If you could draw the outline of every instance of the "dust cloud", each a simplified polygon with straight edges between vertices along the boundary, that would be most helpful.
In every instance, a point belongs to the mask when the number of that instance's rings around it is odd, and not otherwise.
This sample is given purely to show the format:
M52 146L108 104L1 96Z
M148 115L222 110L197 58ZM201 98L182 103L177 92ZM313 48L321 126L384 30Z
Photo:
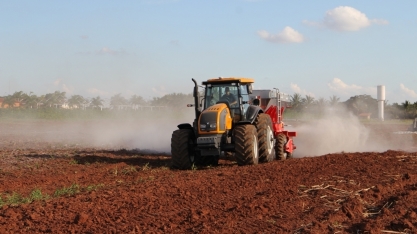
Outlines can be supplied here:
M182 110L174 111L170 110L164 111L160 110L146 113L142 116L136 114L137 118L128 115L124 115L122 110L117 118L106 119L78 120L77 119L57 120L38 120L32 119L0 121L0 147L5 148L60 148L64 147L77 148L86 148L121 149L136 150L146 153L170 153L171 136L173 131L177 129L177 125L181 123L192 123L194 116L194 108L179 108Z
M369 128L362 123L355 115L342 108L338 108L336 109L327 109L323 111L321 118L310 120L300 121L297 126L292 128L291 131L296 131L298 136L293 139L297 147L294 153L294 157L305 157L318 156L331 153L350 152L381 152L390 149L396 149L398 145L386 138L375 136L375 133L372 133ZM389 129L384 133L390 134Z
M170 153L171 147L171 136L173 131L177 129L177 125L181 123L192 123L194 118L193 111L190 107L189 109L184 109L182 113L174 113L171 111L166 112L150 113L147 118L136 119L126 118L114 121L107 121L100 123L93 123L89 126L86 126L90 135L89 144L98 147L104 147L130 149L136 149L142 152L151 152L155 153L159 152L166 153Z
M16 120L0 120L0 148L60 148L64 147L73 148L89 148L137 150L142 153L170 153L171 136L173 131L177 129L177 125L181 123L192 123L194 116L194 109L185 107L175 110L162 110L136 114L132 116L120 111L117 116L108 119L102 118L83 120L76 119L58 120L38 120L34 119ZM342 109L328 109L322 112L322 117L317 119L308 118L304 121L297 121L288 126L285 130L298 132L294 142L297 148L294 152L294 157L308 157L341 152L380 152L390 149L394 150L410 148L417 139L417 134L407 135L390 134L399 129L388 129L391 125L377 124L370 128L364 125L354 114Z

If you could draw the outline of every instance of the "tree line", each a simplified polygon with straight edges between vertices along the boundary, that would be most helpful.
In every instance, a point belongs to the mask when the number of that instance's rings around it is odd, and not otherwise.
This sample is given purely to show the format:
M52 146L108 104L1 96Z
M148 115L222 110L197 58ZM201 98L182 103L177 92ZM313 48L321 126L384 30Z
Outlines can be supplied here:
M320 98L316 99L309 95L302 96L301 94L296 93L290 97L290 105L293 112L317 114L322 112L326 108L344 107L351 112L357 115L364 114L369 114L373 118L378 118L378 100L366 94L353 96L344 102L340 101L340 98L334 95L329 98L330 99ZM384 103L384 114L386 119L404 119L415 118L417 115L417 101L413 103L407 100L399 104L397 103L389 104L387 100Z
M121 93L113 95L109 100L105 100L99 96L88 98L78 95L72 95L67 98L66 92L57 91L39 96L31 92L27 94L22 91L19 91L4 97L1 107L34 109L47 108L52 108L83 109L101 109L106 108L116 110L124 110L129 109L136 110L143 109L143 107L183 107L194 102L192 94L174 93L168 94L161 97L155 97L150 100L145 99L139 95L133 95L128 98L124 97ZM304 113L317 114L322 113L325 108L332 108L342 106L346 108L353 113L358 115L364 113L370 114L372 118L376 118L378 114L377 100L369 95L356 95L343 102L335 95L331 96L327 99L321 97L317 99L309 95L302 96L299 92L290 96L291 113ZM384 103L385 114L386 118L414 118L417 114L417 102L411 102L407 100L400 104L396 103L390 104L386 100Z
M107 101L99 96L90 98L87 98L80 95L71 95L68 99L65 92L56 91L52 93L48 93L44 95L39 96L31 92L29 94L19 91L4 97L0 107L33 109L48 108L84 109L101 109L105 108L122 110L120 109L131 109L136 110L142 107L162 107L177 106L181 105L185 106L192 101L192 94L188 94L176 93L168 94L162 97L155 97L149 101L138 95L133 95L126 99L121 93L114 95Z

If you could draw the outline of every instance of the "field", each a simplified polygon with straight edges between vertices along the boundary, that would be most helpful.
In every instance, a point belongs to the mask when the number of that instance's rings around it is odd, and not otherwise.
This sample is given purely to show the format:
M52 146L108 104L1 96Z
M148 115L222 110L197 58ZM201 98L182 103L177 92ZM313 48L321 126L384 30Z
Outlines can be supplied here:
M120 121L13 121L0 121L0 233L417 233L417 139L415 134L393 134L397 131L405 131L409 125L402 123L355 123L359 135L355 135L355 130L350 126L333 136L331 128L341 129L334 126L324 130L317 122L310 132L308 124L296 123L291 127L301 129L295 141L299 153L292 159L251 166L238 167L230 158L222 158L218 167L203 167L188 171L170 170L170 134L176 126L169 122L157 125ZM350 146L345 149L332 148L338 141Z

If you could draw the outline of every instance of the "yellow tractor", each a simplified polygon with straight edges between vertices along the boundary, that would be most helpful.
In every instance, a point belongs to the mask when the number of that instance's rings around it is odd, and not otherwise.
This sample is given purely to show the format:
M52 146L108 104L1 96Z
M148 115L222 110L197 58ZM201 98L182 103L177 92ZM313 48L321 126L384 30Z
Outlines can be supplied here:
M291 157L295 146L291 137L296 136L296 132L283 131L282 115L284 110L281 99L282 95L276 90L252 90L253 79L247 78L224 78L220 77L202 82L205 88L204 95L200 95L196 81L192 79L195 85L193 94L194 98L194 104L187 105L195 107L195 118L192 125L188 123L179 124L178 129L173 132L171 142L172 166L177 169L190 169L195 165L217 165L220 155L234 155L238 165L248 165L271 161L276 158L282 160Z

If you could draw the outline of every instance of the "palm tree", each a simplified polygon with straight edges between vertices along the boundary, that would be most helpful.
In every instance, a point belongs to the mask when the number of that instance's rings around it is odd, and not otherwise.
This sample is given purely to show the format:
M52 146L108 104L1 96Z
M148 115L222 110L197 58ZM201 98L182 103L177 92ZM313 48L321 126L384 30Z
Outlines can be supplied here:
M307 108L312 104L316 101L315 100L314 97L310 96L311 95L306 95L305 98L302 99L302 104L303 104L305 108Z
M57 108L59 107L57 106L64 104L64 103L66 99L66 92L55 91L54 93L49 93L44 96L44 103L45 105L50 107L54 106Z
M112 108L116 108L117 107L118 109L122 109L122 107L128 104L128 101L123 97L122 97L120 93L118 94L117 94L111 97L110 101L110 105Z
M302 102L302 98L301 94L295 93L295 94L291 96L291 104L292 108L296 109L294 110L299 110L301 108Z
M330 106L334 107L334 106L338 105L338 104L340 100L340 98L334 95L332 95L329 100L329 102Z
M40 96L35 99L37 107L37 109L43 105L45 105L46 98L45 95L42 95Z
M415 108L413 108L413 104L407 100L405 102L401 103L402 109L403 107L405 117L408 118L410 116L410 112Z
M90 107L95 108L99 108L99 106L102 111L103 105L104 100L102 99L98 96L96 97L91 99L90 106Z
M30 107L32 109L35 105L38 109L38 102L40 102L40 98L36 95L31 92L30 91L29 96L28 94L25 100L24 99L25 105L26 107Z
M322 97L318 98L320 99L315 100L315 105L316 103L319 107L323 107L327 105L327 100L326 100Z
M138 109L138 106L142 106L146 104L146 102L143 98L143 97L135 95L133 95L129 100L129 102L135 110Z
M14 102L13 106L18 105L18 107L20 107L24 105L24 100L27 99L28 95L26 94L22 91L17 91L19 92L15 92L12 96L12 100L13 98Z

